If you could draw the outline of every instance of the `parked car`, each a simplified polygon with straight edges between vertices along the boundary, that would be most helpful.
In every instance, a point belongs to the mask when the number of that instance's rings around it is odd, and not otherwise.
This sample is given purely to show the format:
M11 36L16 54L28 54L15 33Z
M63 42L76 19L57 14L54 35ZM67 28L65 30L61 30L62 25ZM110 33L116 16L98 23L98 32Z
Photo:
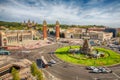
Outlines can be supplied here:
M52 67L52 64L48 62L48 66Z
M88 70L92 70L96 68L95 66L87 66L86 69Z
M56 64L56 61L52 59L50 61L51 64Z
M101 68L96 68L89 72L92 73L112 73L112 70L106 68L100 67Z
M107 68L99 68L100 71L101 69L101 73L112 73L112 70L111 70Z
M97 68L96 68L91 71L89 72L92 73L100 73L100 70Z

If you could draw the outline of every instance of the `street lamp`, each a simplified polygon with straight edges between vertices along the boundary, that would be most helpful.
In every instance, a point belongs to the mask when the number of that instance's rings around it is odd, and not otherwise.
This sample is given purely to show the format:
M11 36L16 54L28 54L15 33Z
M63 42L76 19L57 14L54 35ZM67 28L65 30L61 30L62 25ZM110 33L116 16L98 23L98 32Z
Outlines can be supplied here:
M21 50L21 54L24 58L23 53L23 42L20 43L22 47Z
M78 76L77 75L75 80L79 80Z

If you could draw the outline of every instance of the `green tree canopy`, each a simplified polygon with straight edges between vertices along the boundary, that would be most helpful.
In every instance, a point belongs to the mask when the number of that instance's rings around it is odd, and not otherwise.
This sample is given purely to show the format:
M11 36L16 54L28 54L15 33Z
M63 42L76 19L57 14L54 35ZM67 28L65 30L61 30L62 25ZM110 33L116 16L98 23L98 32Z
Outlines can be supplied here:
M13 66L12 71L13 80L20 80L19 72L18 72Z
M4 26L9 29L12 30L18 30L27 29L27 25L23 25L22 23L18 22L10 22L0 21L0 26ZM72 27L86 28L95 27L102 28L106 26L101 25L72 25L74 24L70 25L64 24L60 24L60 27L64 29L66 29ZM42 30L43 24L37 24L36 27L37 29ZM53 24L47 24L47 27L52 28L53 28L57 25Z
M33 62L31 66L31 71L32 75L37 77L37 80L43 80L43 76L42 73L38 68L35 62Z
M120 37L120 33L117 33L117 37Z
M36 75L38 71L38 68L35 62L33 62L33 64L31 66L31 72L33 76L37 76Z

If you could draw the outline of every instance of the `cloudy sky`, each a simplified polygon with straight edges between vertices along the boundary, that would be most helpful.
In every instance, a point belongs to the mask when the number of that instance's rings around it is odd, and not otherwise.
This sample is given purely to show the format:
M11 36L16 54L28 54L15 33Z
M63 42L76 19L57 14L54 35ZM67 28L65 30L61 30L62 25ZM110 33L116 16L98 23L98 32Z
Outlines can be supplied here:
M88 25L103 25L113 27L120 27L120 0L0 0L0 21L17 21L21 22L28 19L33 20L39 23L42 23L44 19L45 21L46 19L47 23L52 24L50 23L54 24L57 19L61 24L71 24Z

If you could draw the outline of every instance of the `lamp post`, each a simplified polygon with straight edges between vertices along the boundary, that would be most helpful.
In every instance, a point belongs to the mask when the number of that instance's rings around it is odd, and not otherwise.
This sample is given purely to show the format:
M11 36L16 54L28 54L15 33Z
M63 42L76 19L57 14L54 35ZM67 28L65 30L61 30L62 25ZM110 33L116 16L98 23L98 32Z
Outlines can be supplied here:
M41 57L40 62L40 66L42 72L42 56L40 52L39 53Z
M24 57L23 54L23 42L21 42L21 56Z
M78 76L77 75L75 80L79 80Z

